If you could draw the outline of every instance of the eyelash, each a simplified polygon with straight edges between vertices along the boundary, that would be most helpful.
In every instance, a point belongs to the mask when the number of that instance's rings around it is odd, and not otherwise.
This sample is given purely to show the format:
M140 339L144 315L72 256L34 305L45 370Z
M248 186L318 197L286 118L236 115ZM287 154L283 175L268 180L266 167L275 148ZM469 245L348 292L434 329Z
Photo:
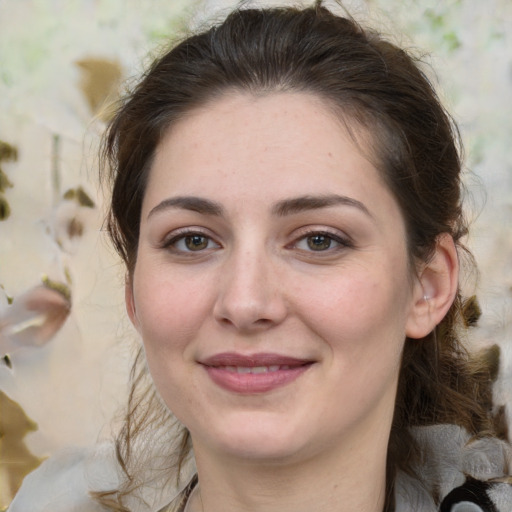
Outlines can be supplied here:
M191 254L204 252L213 247L208 247L196 251L192 250L188 250L184 248L180 249L176 246L180 242L186 243L187 238L199 237L205 239L208 246L212 243L219 247L221 247L219 243L214 240L210 235L199 230L187 228L183 228L173 233L173 236L162 243L162 248L167 249L180 254Z
M305 253L319 254L324 253L331 253L354 247L354 245L348 237L344 237L325 230L317 230L313 229L303 233L291 243L286 246L286 248L295 248ZM180 254L187 255L199 254L209 250L223 247L209 235L199 230L184 228L173 233L173 236L162 243L162 248L167 249ZM324 237L329 242L329 246L324 249L319 250L300 248L298 243L305 242L314 237ZM180 242L186 243L186 240L195 237L199 237L205 239L207 246L196 251L184 248L178 248L177 245ZM331 242L335 242L336 246L331 248ZM217 247L208 247L213 244Z
M328 231L324 230L317 230L313 229L304 233L292 243L292 246L308 253L331 253L354 247L354 245L350 239ZM303 241L307 243L307 240L315 237L325 237L330 242L334 241L337 245L337 246L315 251L314 249L299 249L298 244Z

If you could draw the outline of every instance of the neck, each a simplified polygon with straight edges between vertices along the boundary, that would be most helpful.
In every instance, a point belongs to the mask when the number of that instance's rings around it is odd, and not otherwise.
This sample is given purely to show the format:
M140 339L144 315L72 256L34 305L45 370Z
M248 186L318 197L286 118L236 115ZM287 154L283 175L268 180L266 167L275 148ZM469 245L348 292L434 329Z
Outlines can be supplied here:
M196 450L199 484L187 510L191 512L307 512L319 510L323 512L383 512L385 502L387 435L361 440L360 436L357 445L348 443L345 450L334 450L329 447L322 455L294 461L275 463L241 460L234 458L220 460L200 450Z

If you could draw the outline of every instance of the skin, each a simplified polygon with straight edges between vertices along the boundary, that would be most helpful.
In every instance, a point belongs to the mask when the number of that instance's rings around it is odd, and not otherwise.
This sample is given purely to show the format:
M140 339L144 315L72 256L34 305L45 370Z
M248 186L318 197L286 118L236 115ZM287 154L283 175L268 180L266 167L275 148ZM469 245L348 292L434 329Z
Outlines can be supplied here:
M314 96L301 93L277 93L256 97L246 94L230 94L191 113L172 128L158 147L143 203L137 262L126 290L128 314L142 337L150 372L165 403L191 432L200 485L190 508L207 511L381 511L384 503L385 462L402 350L406 337L418 338L427 334L446 313L456 289L456 254L450 237L442 237L432 262L419 266L417 273L410 271L403 217L395 200L374 167L359 151L326 104ZM311 363L295 380L261 393L237 393L218 385L205 368L207 358L227 352L251 356L262 353L291 356ZM314 205L304 197L318 198Z

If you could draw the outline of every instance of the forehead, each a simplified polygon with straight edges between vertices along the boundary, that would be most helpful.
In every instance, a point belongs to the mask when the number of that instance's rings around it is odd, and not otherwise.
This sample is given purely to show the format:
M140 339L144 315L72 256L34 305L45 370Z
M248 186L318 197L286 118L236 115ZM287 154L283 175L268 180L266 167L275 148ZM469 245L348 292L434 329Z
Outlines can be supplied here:
M312 194L349 193L354 196L365 196L368 201L377 200L378 195L390 195L379 173L349 133L345 124L328 102L311 94L283 92L257 96L238 92L224 95L192 111L178 122L166 133L158 147L151 170L143 210L147 209L164 195L213 195L220 200L244 200L275 201L286 197ZM361 131L355 126L350 126L352 133L357 135ZM361 136L357 141L363 141L367 137Z

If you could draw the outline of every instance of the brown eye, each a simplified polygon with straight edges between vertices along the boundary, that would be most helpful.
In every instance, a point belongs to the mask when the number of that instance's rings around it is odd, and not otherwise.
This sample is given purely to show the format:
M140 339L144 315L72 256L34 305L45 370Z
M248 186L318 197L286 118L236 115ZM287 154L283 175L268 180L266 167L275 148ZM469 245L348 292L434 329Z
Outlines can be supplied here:
M315 230L305 234L292 243L292 247L306 253L319 253L318 256L323 255L333 255L350 248L353 248L354 246L350 239L339 234L326 231L317 231Z
M198 231L184 230L179 232L171 239L163 243L162 247L174 253L184 255L188 254L189 256L193 253L208 253L220 249L222 246L209 236Z
M191 251L198 251L203 250L207 248L209 243L209 239L205 236L199 235L193 235L191 236L187 236L184 238L184 242L187 249Z
M317 235L308 236L306 240L307 240L307 244L308 248L314 251L323 251L331 248L333 240L331 237L321 234L315 234Z

